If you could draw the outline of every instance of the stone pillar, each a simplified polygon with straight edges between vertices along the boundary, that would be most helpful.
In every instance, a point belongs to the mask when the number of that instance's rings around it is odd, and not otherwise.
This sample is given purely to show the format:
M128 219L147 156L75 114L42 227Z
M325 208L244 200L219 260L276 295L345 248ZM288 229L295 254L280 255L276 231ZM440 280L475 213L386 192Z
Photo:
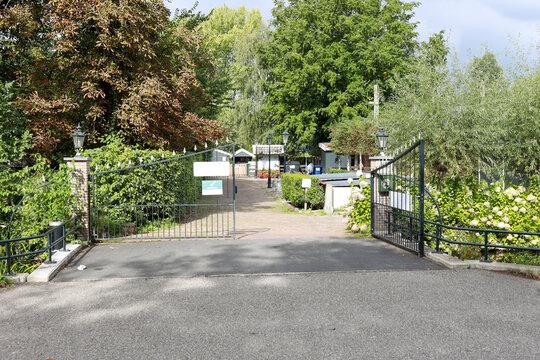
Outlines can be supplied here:
M80 157L73 157L71 158L64 158L68 167L74 169L72 181L72 190L77 202L77 210L81 215L82 227L79 233L80 239L92 243L91 228L90 199L89 179L90 171L90 158Z
M333 205L333 186L329 184L325 184L325 195L324 212L328 214L332 214L334 212Z

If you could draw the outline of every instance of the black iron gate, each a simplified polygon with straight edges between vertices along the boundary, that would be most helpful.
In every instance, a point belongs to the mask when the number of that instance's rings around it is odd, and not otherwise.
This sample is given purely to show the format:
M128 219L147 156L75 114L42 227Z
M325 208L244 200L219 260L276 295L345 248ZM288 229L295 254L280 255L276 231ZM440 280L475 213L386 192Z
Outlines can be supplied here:
M416 253L420 256L424 256L424 141L420 140L407 150L371 172L371 232L374 237L379 238Z
M178 239L185 238L234 238L236 225L235 212L236 189L234 169L234 155L231 163L221 160L226 149L232 150L231 155L235 153L235 144L230 144L203 151L165 158L164 153L161 160L152 159L147 163L140 157L135 165L130 159L127 167L113 169L97 172L90 175L91 184L92 224L93 238L99 241L108 240Z

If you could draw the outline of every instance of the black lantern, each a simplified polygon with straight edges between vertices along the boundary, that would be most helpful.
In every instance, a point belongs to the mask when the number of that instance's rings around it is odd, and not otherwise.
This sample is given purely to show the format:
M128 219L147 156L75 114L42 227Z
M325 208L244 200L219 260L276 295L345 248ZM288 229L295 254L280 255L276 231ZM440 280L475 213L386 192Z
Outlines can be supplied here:
M289 134L286 127L285 128L282 134L282 138L284 145L286 145L288 141L289 135Z
M272 136L269 132L267 139L268 145L268 163L269 161L268 168L268 184L267 186L270 190L271 186L271 150Z
M284 173L287 173L287 164L286 149L287 141L288 143L289 134L286 127L285 128L282 134L282 138L284 145Z
M381 127L379 132L376 135L379 147L381 151L381 155L384 156L384 149L386 148L388 137L389 135L385 132L384 127Z
M257 178L258 176L258 147L259 143L258 139L255 139L254 143L255 145L255 176L253 177Z
M81 156L81 152L80 152L83 147L84 142L86 134L81 131L81 127L79 122L77 129L72 135L74 144L74 147L76 151L76 157L80 157Z

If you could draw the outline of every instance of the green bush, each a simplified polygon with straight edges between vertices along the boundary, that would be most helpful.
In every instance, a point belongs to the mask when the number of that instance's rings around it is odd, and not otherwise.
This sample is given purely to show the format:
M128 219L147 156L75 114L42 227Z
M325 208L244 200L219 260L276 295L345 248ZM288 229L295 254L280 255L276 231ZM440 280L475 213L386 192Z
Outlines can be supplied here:
M21 170L15 170L5 166L0 166L0 239L24 237L38 235L45 232L50 221L67 221L73 216L75 200L71 192L70 171L66 164L61 164L59 169L54 169L39 157L35 157L35 165L26 167ZM47 243L47 237L14 243L11 250L13 254L36 251L45 247ZM29 258L19 258L15 261L12 269L16 272L28 272L40 264L43 255ZM14 215L11 227L9 227L10 218L18 202L27 194L30 194L21 204ZM6 272L6 261L1 261L0 266L0 273ZM0 256L6 256L6 246L0 246ZM38 187L46 183L52 184L38 189Z
M328 171L329 174L347 173L353 172L352 171L345 169L333 168L329 168Z
M303 207L306 198L309 209L318 209L324 206L325 195L323 186L319 182L319 178L301 174L283 174L281 179L282 193L283 198L288 201L294 206L299 208ZM312 179L311 187L307 191L307 198L305 191L302 187L302 179L307 178Z
M532 176L528 188L511 185L504 190L501 183L488 184L484 182L478 183L476 178L466 178L446 179L437 189L427 185L428 190L432 193L439 205L443 219L443 224L452 226L485 229L508 230L527 232L540 232L540 183L538 177ZM345 214L348 218L348 227L353 231L369 232L370 218L370 195L369 186L364 186L360 192L353 192L353 199ZM540 265L540 252L532 252L497 249L489 252L489 258L500 261L533 264ZM536 236L499 234L490 234L487 239L490 244L506 245L539 248L540 237ZM439 247L445 252L463 259L477 259L481 257L481 247L476 246L472 247L441 242ZM455 241L477 243L484 243L483 233L462 231L444 230L444 238ZM425 209L426 219L439 222L438 210L430 197L426 195ZM430 238L426 238L427 244L431 247L435 247L436 241ZM426 232L435 233L435 228L427 223Z
M194 157L169 161L160 164L104 174L95 175L94 190L95 201L97 205L117 206L122 205L123 207L108 208L96 216L98 224L98 232L105 228L120 229L121 224L134 223L142 227L147 226L150 219L162 219L185 214L185 208L180 208L180 214L173 208L160 205L181 204L191 204L197 201L201 192L201 178L193 177L193 161L203 161L203 155L198 155ZM91 158L91 169L93 174L110 170L129 168L138 165L178 157L171 152L158 150L144 150L137 147L124 145L120 139L110 138L107 145L100 148L85 151L84 155ZM151 207L138 207L129 205L156 205Z
M479 185L475 177L468 178L447 179L436 189L430 189L440 206L444 224L461 227L529 232L540 232L540 186L538 177L532 176L528 187L510 185L504 190L501 183L488 184L483 181ZM526 247L539 247L540 237L531 236L500 234L494 235L490 234L487 241L491 244L508 245ZM445 230L444 237L448 239L480 243L484 242L482 233ZM448 253L465 259L469 257L463 246L441 242L441 249ZM490 250L490 257L495 260L510 261L516 251L500 250ZM432 201L426 197L426 218L438 222L438 213ZM435 241L427 238L429 246L435 246Z
M369 182L362 178L359 178L359 186L353 186L350 206L346 210L344 214L347 220L348 228L354 232L360 232L367 235L370 231L371 211L371 202Z

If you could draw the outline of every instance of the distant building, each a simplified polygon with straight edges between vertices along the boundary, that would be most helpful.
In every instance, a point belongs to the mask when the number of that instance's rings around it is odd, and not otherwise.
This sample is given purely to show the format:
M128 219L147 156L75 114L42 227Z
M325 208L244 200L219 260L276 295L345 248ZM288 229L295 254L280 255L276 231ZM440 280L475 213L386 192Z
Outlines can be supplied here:
M323 143L319 143L319 147L321 151L321 159L322 173L328 173L329 168L347 169L348 165L350 168L350 157L346 155L341 156L337 155L332 151L332 147L330 142Z
M222 150L218 149L214 149L212 152L212 161L228 161L232 159L232 154Z
M285 150L284 145L260 145L253 145L253 154L255 154L257 164L256 166L258 170L266 169L279 170L280 168L280 157L285 154ZM270 164L268 157L270 149Z
M255 155L245 149L241 148L235 152L235 161L237 164L240 163L247 163L251 161L255 156Z

